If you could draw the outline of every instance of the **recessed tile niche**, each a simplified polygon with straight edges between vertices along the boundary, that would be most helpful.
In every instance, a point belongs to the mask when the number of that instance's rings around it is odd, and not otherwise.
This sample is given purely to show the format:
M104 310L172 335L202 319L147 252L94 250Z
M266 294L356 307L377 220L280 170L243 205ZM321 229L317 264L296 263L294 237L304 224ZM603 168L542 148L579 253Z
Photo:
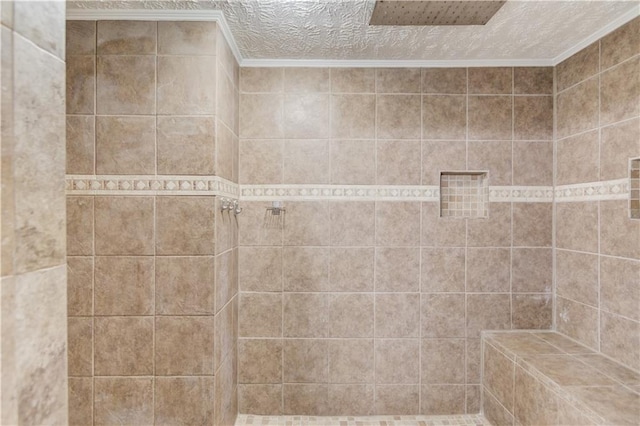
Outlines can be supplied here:
M486 172L452 172L441 172L440 179L440 216L452 218L488 218L489 192L488 178Z
M629 202L630 216L633 219L640 219L640 158L630 159L630 198Z

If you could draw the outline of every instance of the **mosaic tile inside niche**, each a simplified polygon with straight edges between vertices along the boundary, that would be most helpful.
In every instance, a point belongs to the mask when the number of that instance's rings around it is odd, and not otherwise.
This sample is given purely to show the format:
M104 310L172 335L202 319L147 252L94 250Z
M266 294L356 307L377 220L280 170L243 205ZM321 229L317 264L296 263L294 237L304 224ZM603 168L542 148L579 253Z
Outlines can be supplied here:
M489 194L489 188L487 174L486 172L442 172L440 180L440 217L468 218L484 218L488 217Z
M630 159L630 199L629 203L630 213L630 217L633 219L640 219L640 158Z

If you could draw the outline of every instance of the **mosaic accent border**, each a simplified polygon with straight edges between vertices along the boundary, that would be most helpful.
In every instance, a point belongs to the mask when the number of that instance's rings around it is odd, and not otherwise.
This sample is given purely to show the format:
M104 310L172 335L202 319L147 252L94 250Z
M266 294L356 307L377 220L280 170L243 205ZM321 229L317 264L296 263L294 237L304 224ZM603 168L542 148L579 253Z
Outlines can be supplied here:
M555 202L601 201L608 200L624 200L628 199L630 191L629 179L623 178L623 179L595 182L556 186L555 191Z
M236 421L235 426L446 426L490 426L490 424L481 414L467 415L425 416L308 416L266 416L239 414Z
M216 176L209 177L201 176L171 176L99 175L66 175L66 194L73 195L166 195L193 196L199 195L222 196L237 199L240 193L238 184Z

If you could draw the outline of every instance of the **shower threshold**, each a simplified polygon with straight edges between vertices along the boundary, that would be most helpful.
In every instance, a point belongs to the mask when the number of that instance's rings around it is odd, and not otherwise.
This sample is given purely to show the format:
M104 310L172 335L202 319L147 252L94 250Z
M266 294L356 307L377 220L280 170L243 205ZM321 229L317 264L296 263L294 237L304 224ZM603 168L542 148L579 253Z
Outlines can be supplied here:
M488 426L492 425L480 414L468 415L424 416L271 416L249 415L239 414L236 421L235 426L356 426Z

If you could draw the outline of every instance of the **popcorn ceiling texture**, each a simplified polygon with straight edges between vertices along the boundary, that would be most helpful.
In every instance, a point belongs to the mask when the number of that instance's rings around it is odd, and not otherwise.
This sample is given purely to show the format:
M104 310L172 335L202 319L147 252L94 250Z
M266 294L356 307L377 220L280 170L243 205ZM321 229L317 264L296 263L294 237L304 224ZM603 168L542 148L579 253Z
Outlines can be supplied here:
M591 2L573 1L508 1L486 26L440 27L403 27L368 26L368 21L375 4L374 0L321 1L299 1L261 0L189 1L168 1L81 1L69 2L69 9L148 9L169 10L180 9L203 10L223 10L239 48L244 58L257 59L440 60L479 59L550 59L554 58L636 6L638 2L624 1Z

